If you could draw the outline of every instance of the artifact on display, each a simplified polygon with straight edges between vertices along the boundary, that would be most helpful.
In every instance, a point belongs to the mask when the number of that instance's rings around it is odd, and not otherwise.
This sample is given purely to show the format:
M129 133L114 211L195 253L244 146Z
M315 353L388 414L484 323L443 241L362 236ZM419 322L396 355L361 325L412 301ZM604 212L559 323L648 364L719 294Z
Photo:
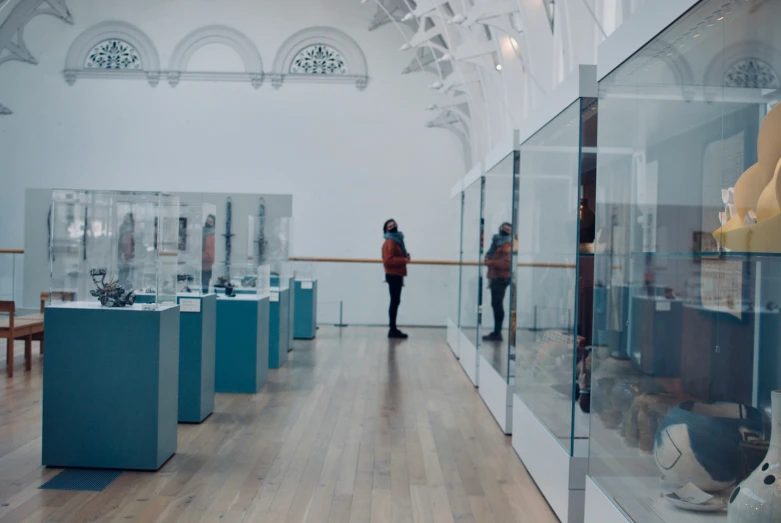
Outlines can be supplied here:
M117 279L106 282L107 269L103 268L92 268L90 274L97 289L90 290L91 295L98 298L102 306L107 307L119 307L132 306L136 300L136 295L132 290L127 291L119 284Z

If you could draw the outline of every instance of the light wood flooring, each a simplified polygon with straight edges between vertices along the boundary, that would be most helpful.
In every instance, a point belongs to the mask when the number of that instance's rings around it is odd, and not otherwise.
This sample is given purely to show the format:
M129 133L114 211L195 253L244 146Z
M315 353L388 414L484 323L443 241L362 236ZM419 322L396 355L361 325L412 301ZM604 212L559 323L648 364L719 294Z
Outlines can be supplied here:
M315 342L298 342L285 369L271 372L267 387L258 396L217 395L215 413L201 425L179 425L178 453L157 473L125 473L101 493L42 491L37 487L60 471L41 468L41 363L36 346L33 372L25 372L22 358L17 359L15 378L0 377L0 523L115 521L162 522L261 522L378 523L383 522L512 523L545 523L557 520L446 345L444 329L412 329L409 341L391 344L382 329L350 327L342 330L322 327Z

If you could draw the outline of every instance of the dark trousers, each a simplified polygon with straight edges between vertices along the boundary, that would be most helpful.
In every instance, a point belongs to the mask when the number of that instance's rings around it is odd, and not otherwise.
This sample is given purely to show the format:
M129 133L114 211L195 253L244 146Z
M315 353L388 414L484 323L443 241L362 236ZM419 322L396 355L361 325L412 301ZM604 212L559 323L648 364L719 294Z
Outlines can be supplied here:
M202 287L203 293L208 293L210 282L212 275L212 271L211 269L209 270L202 270Z
M389 319L390 330L397 330L397 316L398 310L401 300L401 296L403 284L403 277L396 275L386 274L386 281L388 284L390 296Z
M490 284L491 296L491 303L494 315L494 323L495 321L494 333L501 333L505 315L504 306L503 302L505 298L507 287L509 286L510 280L506 278L496 278L491 280Z

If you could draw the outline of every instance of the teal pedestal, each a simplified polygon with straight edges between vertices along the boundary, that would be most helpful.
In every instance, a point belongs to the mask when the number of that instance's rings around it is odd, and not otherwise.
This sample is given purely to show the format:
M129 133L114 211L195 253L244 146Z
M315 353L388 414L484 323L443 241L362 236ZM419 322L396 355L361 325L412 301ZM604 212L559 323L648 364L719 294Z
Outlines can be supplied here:
M200 423L214 411L215 379L216 324L217 318L217 298L216 294L198 295L182 295L177 298L180 308L180 343L179 366L179 397L178 420L185 423Z
M288 340L287 347L289 351L293 351L293 344L295 328L295 278L291 277L289 280L288 290L289 288L288 315Z
M179 347L179 306L169 306L145 312L139 305L126 308L102 308L98 303L77 303L49 306L45 310L46 336L46 365L43 379L42 462L44 466L142 470L157 470L176 452L177 442Z
M289 289L281 290L277 288L272 288L271 292L269 342L269 368L275 369L280 368L287 362L288 357L290 322L289 324L290 308L290 293Z
M294 339L313 339L316 337L317 323L317 280L304 280L302 281L295 281L294 288Z
M268 373L269 333L269 298L258 299L257 295L238 295L234 297L217 296L217 323L215 389L217 393L236 393L253 394L259 392L265 384Z

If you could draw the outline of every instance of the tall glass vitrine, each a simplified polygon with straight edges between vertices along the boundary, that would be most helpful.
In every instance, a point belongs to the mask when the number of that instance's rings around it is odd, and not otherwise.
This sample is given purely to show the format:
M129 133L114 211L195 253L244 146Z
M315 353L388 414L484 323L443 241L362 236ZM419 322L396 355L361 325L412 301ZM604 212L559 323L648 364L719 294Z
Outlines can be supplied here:
M480 177L463 189L461 278L460 287L460 330L461 334L460 357L461 365L474 384L478 386L478 370L480 339L480 325L482 294L482 284L481 263L483 251L483 231L482 218L484 183L484 178Z
M462 258L463 230L463 212L464 196L460 181L451 192L451 205L453 209L453 215L457 217L458 225L457 246L453 252L457 265L449 273L451 276L448 288L449 292L448 301L449 304L447 314L447 336L448 344L456 357L460 358L460 323L461 307L460 303L461 297Z
M152 305L176 301L179 246L179 201L177 197L162 193L106 191L54 190L52 194L51 244L50 255L50 301L66 300L84 304L99 304L106 307L123 308L135 304L135 293L148 293Z
M781 262L781 217L778 194L781 151L781 62L780 2L706 0L700 2L600 80L595 275L595 309L605 310L593 325L600 342L592 357L592 400L586 521L617 521L694 523L720 521L778 521L781 515L768 508L781 492L781 476L771 473L779 465L769 461L768 439L781 423L781 409L771 410L772 392L781 386Z
M540 108L522 134L516 219L519 244L516 272L518 317L513 410L513 445L558 516L564 523L582 519L589 434L589 355L594 343L592 332L593 301L594 219L596 188L597 88L595 66L581 66L552 93L547 105Z
M480 394L502 430L509 435L512 427L512 396L515 368L513 361L516 332L515 286L516 274L515 270L518 245L515 215L516 211L519 158L517 147L517 132L513 132L510 139L498 146L485 162L483 209L481 215L484 232L483 256L481 261L482 303L479 374Z

